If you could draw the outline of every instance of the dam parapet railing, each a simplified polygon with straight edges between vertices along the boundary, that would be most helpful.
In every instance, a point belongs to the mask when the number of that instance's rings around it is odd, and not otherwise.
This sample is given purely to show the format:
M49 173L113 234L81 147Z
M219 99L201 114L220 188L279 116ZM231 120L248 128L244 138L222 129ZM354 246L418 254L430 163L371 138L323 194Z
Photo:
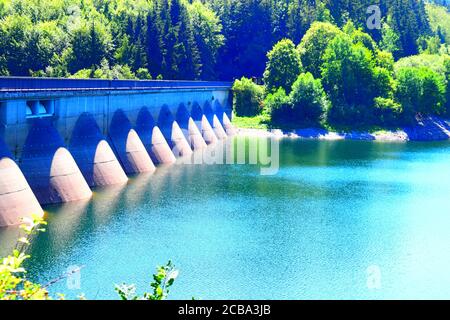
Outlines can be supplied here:
M52 78L20 77L0 77L0 98L3 94L14 93L61 91L106 91L129 90L160 90L183 89L198 89L202 90L226 88L231 89L232 83L228 82L212 81L192 81L152 80L115 80L93 79L74 79Z
M0 77L0 227L19 224L22 218L34 213L43 214L42 205L69 202L89 198L92 194L91 188L126 183L128 176L156 170L157 165L174 163L178 157L189 156L192 152L224 139L235 132L231 122L231 83L224 82L137 80L61 79L51 78Z

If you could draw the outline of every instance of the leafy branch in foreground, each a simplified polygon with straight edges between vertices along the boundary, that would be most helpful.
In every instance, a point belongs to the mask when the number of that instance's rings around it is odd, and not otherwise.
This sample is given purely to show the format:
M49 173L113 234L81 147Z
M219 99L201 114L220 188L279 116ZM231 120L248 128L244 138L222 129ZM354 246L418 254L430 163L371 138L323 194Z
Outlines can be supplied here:
M32 240L38 233L46 231L41 227L47 224L39 215L34 215L29 219L24 219L24 224L20 226L25 235L18 240L12 254L0 260L0 300L52 300L47 288L79 271L80 268L65 274L51 281L47 284L43 285L29 281L26 277L27 272L23 265L31 257L27 253ZM122 300L163 300L167 298L170 288L179 274L170 260L165 266L158 267L156 272L153 276L153 281L150 286L154 289L152 293L144 293L143 297L136 296L136 286L123 284L116 286L115 290L119 295ZM61 294L56 294L59 299L66 298ZM84 295L78 298L84 300Z
M33 215L31 219L24 219L24 223L21 227L25 234L25 236L19 239L12 254L2 259L0 265L0 300L20 300L49 299L48 291L40 285L32 282L26 279L26 271L22 264L31 257L26 253L33 237L40 232L45 231L41 226L46 225L46 222L39 215Z
M118 294L122 300L165 300L168 296L170 287L172 286L179 273L175 268L175 267L170 260L165 266L161 266L157 268L157 272L153 276L153 281L150 286L154 289L152 293L144 293L142 297L138 296L136 293L136 286L134 285L120 284L122 285L116 285L115 289Z

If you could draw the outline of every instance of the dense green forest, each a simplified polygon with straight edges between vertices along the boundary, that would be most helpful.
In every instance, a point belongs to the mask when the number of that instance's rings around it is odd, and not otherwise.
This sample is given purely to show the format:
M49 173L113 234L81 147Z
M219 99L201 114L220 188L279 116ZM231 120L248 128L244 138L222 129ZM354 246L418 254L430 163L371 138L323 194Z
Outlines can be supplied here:
M450 58L446 44L436 46L433 38L426 40L420 54L402 58L395 62L393 53L383 48L385 44L377 44L370 36L349 20L341 29L329 22L314 22L297 47L290 39L284 39L278 42L267 55L268 60L264 74L264 85L259 85L250 79L244 77L234 82L234 112L239 117L247 117L272 126L297 128L305 126L372 127L377 126L394 128L399 126L415 124L416 120L429 115L450 117ZM391 44L387 48L396 47Z
M314 21L330 22L340 27L351 19L357 27L361 27L378 43L395 40L396 44L391 49L396 59L418 53L424 43L437 34L442 42L449 38L448 25L436 27L436 23L445 24L440 17L442 12L435 13L435 24L431 26L423 0L226 0L0 0L0 75L65 76L111 78L151 78L162 77L166 79L218 79L227 80L243 76L252 77L262 77L266 62L266 54L280 39L289 38L297 45ZM373 4L379 5L384 28L368 30L365 24L369 16L366 9Z
M396 0L121 0L0 0L0 75L130 79L166 79L237 80L234 85L235 101L235 114L239 116L257 116L271 124L291 122L293 126L317 124L397 126L415 121L417 115L450 116L450 88L450 14L447 1Z

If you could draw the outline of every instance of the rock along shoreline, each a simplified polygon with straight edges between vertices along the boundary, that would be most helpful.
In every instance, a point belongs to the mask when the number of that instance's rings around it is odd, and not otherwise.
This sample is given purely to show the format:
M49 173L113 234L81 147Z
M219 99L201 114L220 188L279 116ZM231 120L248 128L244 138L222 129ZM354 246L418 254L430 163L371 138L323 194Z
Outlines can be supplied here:
M278 129L251 129L237 128L238 134L246 136L273 137L283 138L284 137L290 138L309 139L324 140L328 141L343 140L375 141L386 142L428 141L442 141L450 139L450 120L445 120L434 117L430 117L418 121L417 125L403 128L402 130L392 131L382 131L373 133L356 131L346 132L334 132L318 128L310 128L285 131Z

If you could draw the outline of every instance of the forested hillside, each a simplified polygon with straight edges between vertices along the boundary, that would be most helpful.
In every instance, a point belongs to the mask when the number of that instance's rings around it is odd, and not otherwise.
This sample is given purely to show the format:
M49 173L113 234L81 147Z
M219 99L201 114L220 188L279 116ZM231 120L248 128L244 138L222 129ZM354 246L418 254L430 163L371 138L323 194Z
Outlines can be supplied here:
M261 77L266 63L266 54L281 38L289 38L297 45L314 21L327 21L341 27L349 20L360 26L379 43L395 42L391 49L396 59L418 53L421 38L423 44L438 31L430 27L424 2L419 0L253 0L31 0L0 0L0 75L118 78L125 78L206 79L231 79L243 76ZM372 4L378 4L382 12L383 29L366 30L366 21L369 16L366 9Z

